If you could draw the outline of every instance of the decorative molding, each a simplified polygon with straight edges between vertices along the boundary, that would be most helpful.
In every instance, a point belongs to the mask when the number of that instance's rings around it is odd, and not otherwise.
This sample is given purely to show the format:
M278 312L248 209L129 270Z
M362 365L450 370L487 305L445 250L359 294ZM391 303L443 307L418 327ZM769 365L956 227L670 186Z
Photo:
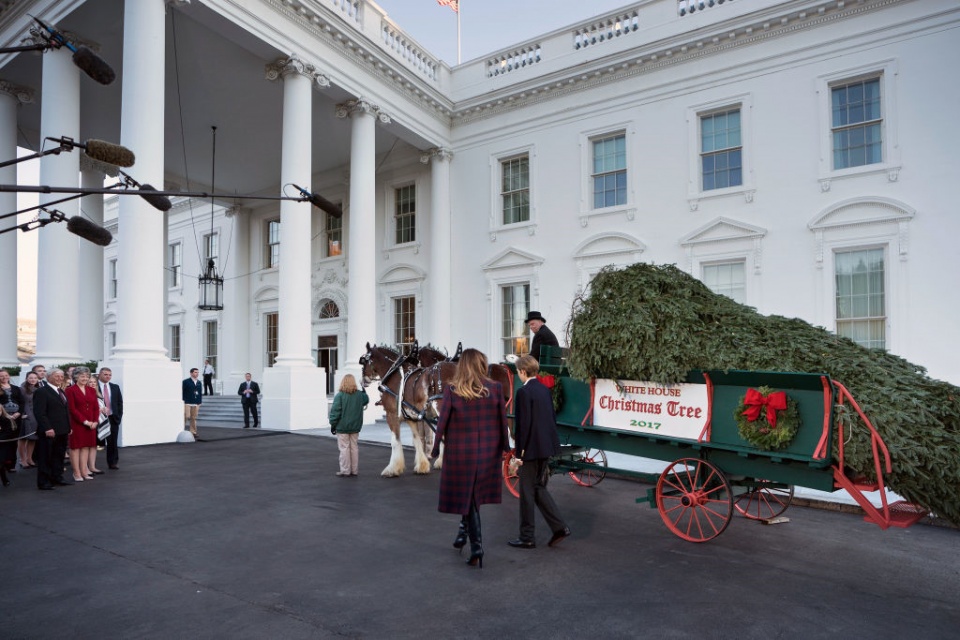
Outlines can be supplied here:
M836 230L863 227L879 227L895 225L895 230L891 234L896 238L898 255L901 262L907 261L909 254L909 224L916 215L916 210L894 199L878 197L859 197L842 201L826 209L812 219L808 224L808 228L815 233L815 251L814 258L817 269L823 269L826 239L827 234Z
M29 104L34 102L35 96L35 92L33 89L12 83L4 80L0 80L0 93L5 93L17 99L20 104Z
M680 245L686 249L687 271L693 274L693 262L698 248L710 245L721 245L741 242L739 246L744 247L742 241L749 241L750 249L746 253L751 257L753 272L758 275L762 272L762 262L763 250L762 241L769 231L760 227L721 216L698 228L680 240Z
M349 100L336 106L336 114L338 118L347 118L359 113L373 115L383 124L388 124L392 122L391 117L381 110L379 106L366 99L362 98Z
M420 160L421 164L430 164L431 159L443 161L450 161L453 157L453 153L450 149L443 147L435 147L422 152L421 151Z
M518 267L539 267L546 260L542 257L516 248L510 247L501 252L485 263L481 265L481 269L485 272L489 272Z
M296 74L303 75L310 79L311 83L320 88L328 88L331 84L330 78L325 74L319 71L314 65L307 63L295 54L291 54L288 58L281 58L269 64L265 65L265 78L270 81L276 81L287 77L292 74Z
M226 218L231 219L235 217L238 217L245 212L244 208L238 205L234 205L224 209L223 213Z

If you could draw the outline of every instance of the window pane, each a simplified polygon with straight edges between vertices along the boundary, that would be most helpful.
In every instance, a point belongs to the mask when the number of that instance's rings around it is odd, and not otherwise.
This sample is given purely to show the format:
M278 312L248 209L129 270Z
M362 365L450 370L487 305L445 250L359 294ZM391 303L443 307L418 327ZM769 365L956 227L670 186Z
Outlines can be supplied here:
M742 304L746 304L745 265L745 260L725 263L702 265L702 279L705 285L715 293L725 295Z
M869 79L831 88L834 169L839 169L860 166L882 162L882 144L880 78Z
M873 348L885 348L885 332L884 249L870 249L839 252L835 255L836 301L836 318L837 334L850 338L865 346Z
M502 187L501 197L502 205L502 216L503 224L511 224L529 220L529 157L526 155L501 161Z
M728 111L701 116L700 120L701 132L701 155L702 191L742 185L742 157L740 109L733 109Z
M521 355L528 352L529 348L524 321L529 310L529 284L516 284L501 287L502 312L501 317L501 339L503 347L503 356L515 353Z

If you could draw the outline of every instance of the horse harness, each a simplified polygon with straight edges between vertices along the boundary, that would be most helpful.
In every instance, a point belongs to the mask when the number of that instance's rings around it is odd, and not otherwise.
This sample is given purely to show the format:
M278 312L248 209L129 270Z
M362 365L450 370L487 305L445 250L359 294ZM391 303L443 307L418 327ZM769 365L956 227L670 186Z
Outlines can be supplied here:
M402 367L411 357L400 354L388 370L380 379L377 389L383 394L388 394L397 400L398 415L400 419L426 422L435 432L439 414L439 409L436 403L443 395L443 384L440 372L441 363L437 363L428 368L416 368L408 372ZM418 384L422 376L429 372L430 376L427 380L428 397L423 407L419 409L413 404L403 399L408 382L412 380L414 384ZM398 392L395 392L385 384L389 377L399 371L401 377ZM370 363L370 353L361 356L360 363L365 366ZM432 415L427 415L428 409L432 409Z

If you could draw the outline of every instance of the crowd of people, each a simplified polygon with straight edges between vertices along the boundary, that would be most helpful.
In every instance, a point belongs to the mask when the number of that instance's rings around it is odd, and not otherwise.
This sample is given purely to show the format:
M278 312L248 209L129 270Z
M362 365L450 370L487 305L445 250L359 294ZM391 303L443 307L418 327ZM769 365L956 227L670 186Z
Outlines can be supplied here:
M47 371L46 366L37 364L26 374L20 386L13 384L9 372L0 369L0 480L5 487L11 483L9 474L36 469L38 490L47 490L91 480L105 472L97 466L98 451L105 450L107 467L112 470L119 470L118 436L123 412L123 401L119 386L111 382L113 372L104 366L95 376L86 366L73 366L64 371L58 368ZM64 476L66 463L70 468L72 480Z

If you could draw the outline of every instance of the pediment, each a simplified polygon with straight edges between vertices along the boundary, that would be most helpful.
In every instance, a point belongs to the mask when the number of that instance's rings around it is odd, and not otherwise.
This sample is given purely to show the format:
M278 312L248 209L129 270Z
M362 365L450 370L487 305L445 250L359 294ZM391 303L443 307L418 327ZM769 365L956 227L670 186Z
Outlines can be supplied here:
M540 265L544 262L544 258L522 250L510 247L506 249L481 266L484 271L492 271L517 267L531 267Z
M580 243L575 250L574 258L583 258L633 253L642 253L648 247L642 242L626 233L603 233L588 238Z
M185 307L181 304L176 302L172 302L167 304L167 315L170 316L183 315L186 311ZM110 315L108 313L108 318Z
M892 199L876 197L872 198L857 198L843 201L832 206L821 212L808 223L808 227L812 230L886 223L908 221L915 217L915 210L900 202Z
M385 272L380 278L380 284L391 284L415 281L422 281L425 277L425 273L417 267L407 264L400 264L394 266Z
M279 299L279 288L273 285L269 285L260 288L254 293L253 297L254 301L259 302L267 300L272 300Z
M767 233L766 229L724 217L719 217L694 231L680 241L681 246L686 246L707 243L723 242L746 239L763 238Z

